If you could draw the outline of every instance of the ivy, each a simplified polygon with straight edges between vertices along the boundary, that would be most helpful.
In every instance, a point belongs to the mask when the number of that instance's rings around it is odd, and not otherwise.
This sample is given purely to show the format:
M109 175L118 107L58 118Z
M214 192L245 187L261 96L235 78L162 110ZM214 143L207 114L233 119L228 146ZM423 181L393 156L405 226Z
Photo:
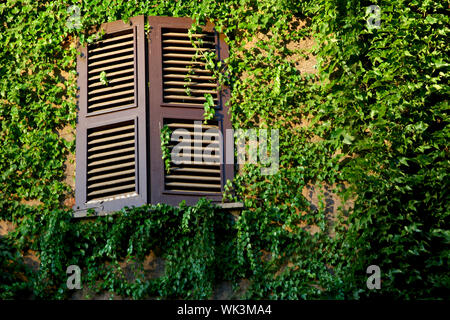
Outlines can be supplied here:
M83 286L98 292L108 292L136 299L148 297L200 299L209 298L220 281L231 281L235 289L242 278L250 283L244 297L259 299L361 299L377 297L408 299L449 298L449 215L448 86L449 64L446 52L449 21L446 4L438 1L376 1L372 2L315 0L299 2L290 0L168 1L50 1L7 0L0 5L0 219L12 221L18 228L0 240L1 298L29 297L62 299L68 297L66 268L73 264L81 266ZM279 171L272 176L261 175L259 165L246 164L227 189L235 191L229 197L245 203L245 208L237 218L202 200L194 207L158 205L124 209L112 216L75 221L64 200L74 192L65 181L66 158L75 152L75 141L59 133L75 126L77 107L76 63L77 43L91 42L102 35L88 33L92 26L144 14L194 18L200 26L212 19L218 31L226 35L231 52L223 65L214 63L214 57L205 57L219 82L231 88L230 111L234 128L275 128L279 130L280 150ZM164 275L149 279L143 262L152 250L166 260ZM374 264L381 268L381 290L366 289L367 267ZM367 6L377 4L381 10L379 28L368 28ZM23 255L31 249L40 259L39 271L33 271L23 266ZM336 217L330 220L329 193L339 194L342 204ZM309 203L304 191L315 190L318 203ZM78 19L72 5L80 7L79 23L66 23ZM131 278L125 264L135 266Z
M106 72L104 71L103 70L100 74L100 81L103 85L107 86L109 84L107 78Z
M171 156L171 152L169 146L171 138L172 133L170 129L167 125L164 125L161 129L160 136L161 140L161 144L162 158L164 161L164 166L167 173L171 172L170 171Z
M205 94L205 97L206 101L204 104L204 116L203 114L204 119L204 123L207 123L207 121L213 119L215 115L215 107L214 109L215 104L213 100L213 98L211 94Z

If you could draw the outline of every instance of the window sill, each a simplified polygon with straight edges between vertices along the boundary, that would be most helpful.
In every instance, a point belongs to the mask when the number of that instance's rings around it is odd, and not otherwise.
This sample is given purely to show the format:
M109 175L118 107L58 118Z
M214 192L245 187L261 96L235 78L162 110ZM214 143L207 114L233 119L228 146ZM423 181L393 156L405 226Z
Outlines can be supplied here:
M73 218L91 218L95 217L104 216L114 215L116 213L114 212L107 212L99 211L101 212L96 212L93 214L88 214L87 210L81 210L79 211L75 211L72 215ZM228 210L240 210L244 208L244 207L243 203L239 202L231 202L227 203L212 203L214 204L221 209Z

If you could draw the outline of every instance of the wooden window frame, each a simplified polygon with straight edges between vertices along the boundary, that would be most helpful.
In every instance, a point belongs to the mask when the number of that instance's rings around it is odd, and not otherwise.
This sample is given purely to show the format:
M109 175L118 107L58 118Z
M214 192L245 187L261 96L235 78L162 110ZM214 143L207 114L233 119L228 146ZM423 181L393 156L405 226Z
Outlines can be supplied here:
M97 215L103 215L110 212L118 211L124 207L139 206L149 203L153 204L162 203L177 205L184 199L188 205L194 205L202 196L216 203L221 202L223 197L224 186L227 180L232 180L234 176L234 164L226 164L225 148L228 137L224 130L232 128L230 116L226 106L230 96L230 91L228 87L222 87L218 95L219 101L215 119L220 123L223 140L221 154L221 192L216 195L170 191L164 190L164 167L161 148L160 131L163 119L168 118L191 120L203 120L204 107L194 107L181 104L166 104L163 100L161 28L188 29L192 26L193 20L188 18L160 17L150 17L138 16L130 18L128 24L120 20L102 24L99 29L104 30L106 34L116 33L129 28L134 28L135 36L135 60L134 72L135 78L135 104L116 110L105 110L100 112L88 113L88 46L81 48L77 63L79 94L78 98L79 108L77 119L76 146L76 180L74 217L85 217L88 209L94 209ZM137 196L91 204L86 202L87 184L87 133L89 129L104 125L126 121L131 119L135 121L136 139L136 186ZM229 54L224 35L216 32L212 23L207 23L202 30L215 33L216 45L216 53L220 61L227 58ZM150 28L148 35L145 34L144 27L146 20L149 24Z

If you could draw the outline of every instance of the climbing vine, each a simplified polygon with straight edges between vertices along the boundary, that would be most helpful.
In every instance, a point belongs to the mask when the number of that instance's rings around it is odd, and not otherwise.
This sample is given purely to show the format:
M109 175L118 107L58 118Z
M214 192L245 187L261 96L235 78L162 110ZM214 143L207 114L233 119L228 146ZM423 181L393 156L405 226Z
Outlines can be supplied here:
M205 97L206 101L204 104L204 115L203 113L204 120L205 125L209 119L210 120L214 119L215 113L215 104L213 100L213 98L211 94L205 94Z
M137 299L146 297L202 299L211 297L219 282L230 281L236 290L245 278L249 284L243 298L268 299L360 299L380 296L392 298L449 298L450 277L448 273L450 250L448 116L448 74L447 35L449 31L448 4L438 1L347 1L313 0L300 2L291 0L167 1L49 1L7 0L0 5L0 219L14 223L16 229L0 240L0 298L66 298L72 293L66 286L68 265L81 266L83 288ZM92 26L142 14L193 17L200 25L211 19L227 39L231 53L218 79L232 89L229 105L234 128L275 128L280 131L280 169L273 175L262 175L258 164L245 164L234 181L227 185L235 191L228 197L244 202L245 208L237 218L203 200L194 207L161 205L126 208L112 216L75 220L66 201L74 192L65 180L66 159L75 152L75 140L63 134L67 128L75 128L77 109L76 59L78 43L85 44L99 35L88 33ZM150 278L142 264L151 251L165 260L164 275ZM383 273L381 290L368 290L366 267L377 264ZM367 7L373 4L380 7L380 25L376 28L368 27ZM31 251L39 258L39 270L32 270L23 264L24 255ZM330 194L337 194L342 204L334 203L335 216L330 217ZM304 194L315 191L317 202L310 202ZM81 10L68 9L73 4Z
M171 172L170 171L171 156L171 152L169 146L172 132L171 132L170 128L166 125L164 125L161 129L160 135L161 143L162 158L164 162L164 167L167 173Z

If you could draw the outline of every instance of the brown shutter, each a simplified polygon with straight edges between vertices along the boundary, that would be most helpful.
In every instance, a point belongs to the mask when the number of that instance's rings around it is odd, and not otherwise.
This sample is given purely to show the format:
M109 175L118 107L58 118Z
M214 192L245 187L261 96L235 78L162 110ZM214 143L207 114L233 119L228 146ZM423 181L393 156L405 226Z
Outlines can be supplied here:
M108 212L118 210L126 206L137 206L147 203L146 136L145 42L144 23L144 16L132 18L126 25L122 20L101 25L105 33L101 40L95 42L82 49L77 61L79 92L79 110L77 122L76 153L76 196L75 215L80 216L84 215L86 209L93 208L98 212Z
M225 165L224 147L226 143L225 129L231 129L230 118L225 106L229 96L229 91L226 87L219 91L216 81L201 59L192 60L197 51L215 51L220 61L228 57L228 49L223 36L214 31L212 24L207 24L199 34L193 35L201 49L194 48L188 35L188 30L192 24L192 20L187 18L149 17L150 32L148 36L149 46L149 77L150 83L149 90L150 114L149 121L150 143L151 149L150 153L151 203L165 203L176 205L184 199L188 205L195 204L200 197L205 197L215 201L221 201L224 182L233 178L233 164ZM172 130L183 129L190 132L193 140L201 138L202 142L197 144L191 143L190 149L192 153L196 150L212 152L211 162L206 161L208 157L204 157L205 162L198 164L190 162L186 163L171 164L171 171L167 173L162 159L160 131L165 124ZM206 125L202 124L202 131L193 136L196 121L203 121L205 94L211 94L216 105L216 117ZM211 137L214 133L214 128L221 132L224 139L222 144L215 144ZM178 141L171 141L172 148ZM186 87L189 87L189 93L186 93ZM219 163L214 163L216 159L220 159Z

